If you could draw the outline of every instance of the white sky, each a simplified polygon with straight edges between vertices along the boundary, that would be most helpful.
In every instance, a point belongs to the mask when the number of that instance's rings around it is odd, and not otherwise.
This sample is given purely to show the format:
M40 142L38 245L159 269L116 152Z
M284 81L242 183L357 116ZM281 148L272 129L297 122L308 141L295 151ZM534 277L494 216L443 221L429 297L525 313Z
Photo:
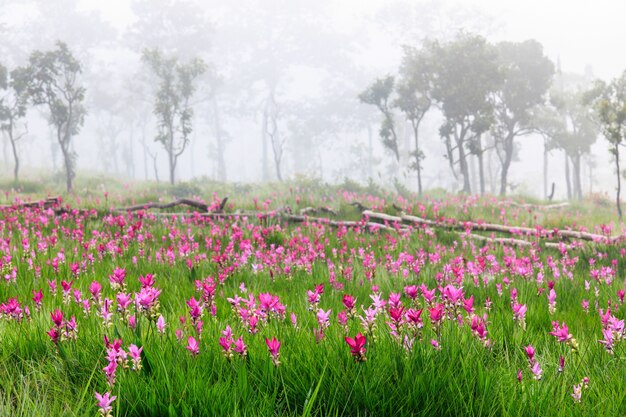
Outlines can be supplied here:
M616 76L626 69L626 0L441 0L453 4L475 7L494 19L499 30L491 36L495 40L521 40L532 38L539 40L544 46L548 55L554 60L560 58L563 69L582 73L586 65L591 65L595 74L602 78L610 78ZM85 6L100 9L107 18L122 27L132 19L128 0L82 0ZM360 12L372 12L386 5L386 0L336 0L336 11L345 18L347 23ZM423 0L414 0L417 4ZM196 0L201 5L203 0Z

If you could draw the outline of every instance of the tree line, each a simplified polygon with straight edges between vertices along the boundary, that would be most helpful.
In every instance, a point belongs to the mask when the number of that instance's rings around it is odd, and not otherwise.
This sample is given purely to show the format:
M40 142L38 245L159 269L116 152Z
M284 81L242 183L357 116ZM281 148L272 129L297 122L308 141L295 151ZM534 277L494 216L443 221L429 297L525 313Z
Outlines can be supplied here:
M462 185L462 193L485 192L484 154L488 151L494 151L499 162L499 195L507 195L509 171L522 138L531 134L538 134L544 137L544 191L547 196L547 153L553 149L563 150L565 157L565 175L568 198L582 198L581 159L590 152L590 148L600 133L610 144L616 171L618 212L621 218L619 199L621 189L620 148L625 144L626 126L626 72L609 83L564 73L546 56L540 43L534 40L492 43L480 35L461 33L449 41L427 39L417 46L406 46L397 73L376 79L359 96L360 101L376 107L381 115L379 135L384 146L396 161L400 161L398 124L408 123L414 140L413 147L408 156L413 161L411 167L415 170L418 192L422 193L422 162L425 156L420 143L420 125L427 113L435 111L441 115L439 138L445 146L445 158L452 174ZM478 165L478 189L473 191L469 158L474 158Z
M72 148L72 139L81 131L87 112L84 101L86 89L81 82L82 65L74 56L65 43L57 42L55 49L48 51L34 51L30 54L27 65L10 70L0 63L0 129L5 132L11 144L14 161L14 181L19 179L19 157L16 145L28 129L24 121L29 107L42 107L62 153L64 166L67 193L72 192L76 169L76 153ZM168 157L170 184L175 184L175 175L178 159L189 143L192 130L193 109L190 100L196 91L198 77L206 71L207 66L201 59L195 58L186 63L179 62L178 58L165 56L157 49L146 49L141 59L155 77L150 82L156 85L153 110L157 123L157 134L154 140L162 145Z

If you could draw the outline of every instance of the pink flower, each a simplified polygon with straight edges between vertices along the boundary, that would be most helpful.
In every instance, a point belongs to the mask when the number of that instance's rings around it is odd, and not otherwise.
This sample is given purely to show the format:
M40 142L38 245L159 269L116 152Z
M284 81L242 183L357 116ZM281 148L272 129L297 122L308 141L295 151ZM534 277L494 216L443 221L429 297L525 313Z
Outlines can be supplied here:
M443 305L438 303L433 307L429 309L429 313L431 321L435 325L439 323L442 320L444 312L444 307Z
M156 323L157 331L162 334L165 332L166 323L162 315L159 315L159 316Z
M366 353L365 345L366 343L366 337L359 332L355 337L356 338L345 337L345 342L349 345L351 353L354 358L356 362L362 362L366 361L365 353Z
M246 356L247 352L247 347L244 342L242 336L240 336L234 343L234 351L237 353L242 356Z
M196 339L192 336L191 335L188 339L188 344L186 348L188 350L191 352L192 356L197 356L199 353L199 345Z
M529 362L534 362L535 349L534 348L532 345L529 345L525 347L525 351L527 355Z
M141 353L143 349L143 347L138 348L135 344L131 344L128 349L128 352L131 358L132 364L133 364L133 368L132 369L137 371L141 370Z
M431 342L432 347L436 350L441 350L441 347L438 341L434 339L431 339L430 344Z
M99 413L104 417L108 417L111 416L112 407L111 405L116 398L116 396L112 396L110 391L102 395L96 392L95 396L97 400L97 405L99 409Z
M519 383L521 383L523 378L523 375L521 369L518 369L517 372L517 379Z
M344 294L342 301L347 310L352 310L355 308L356 298L351 295L347 294Z
M555 322L552 323L554 331L550 332L549 334L554 336L560 342L569 342L572 337L567 326L563 323L559 327L559 323L555 321Z
M531 372L533 373L536 380L541 380L542 376L542 370L538 361L535 361L533 365L531 367Z
M51 318L54 324L57 328L61 327L63 320L63 314L60 310L56 309L51 314Z
M320 309L317 314L318 325L322 330L326 328L330 325L329 321L330 315L332 311L330 309L326 311Z
M280 364L279 359L279 355L280 355L279 351L281 344L280 340L279 342L274 336L271 340L267 338L265 340L267 346L273 362L275 366L281 365Z

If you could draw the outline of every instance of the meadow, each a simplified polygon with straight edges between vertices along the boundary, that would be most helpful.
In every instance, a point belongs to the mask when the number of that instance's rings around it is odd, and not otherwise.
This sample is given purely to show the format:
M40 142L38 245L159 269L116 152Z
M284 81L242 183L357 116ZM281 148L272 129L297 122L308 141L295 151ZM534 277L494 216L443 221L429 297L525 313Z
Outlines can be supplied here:
M226 194L231 198L220 215L192 213L183 208L127 211L114 209L148 201L170 201L178 197L171 191L121 187L114 190L80 191L51 207L19 205L46 197L42 190L8 191L0 213L1 282L0 289L0 415L23 416L195 416L230 415L253 416L388 416L421 415L520 416L625 415L624 272L626 251L612 207L602 196L554 210L542 210L541 204L523 206L531 200L435 194L420 198L368 189L323 188L310 184L293 184L280 188L203 190L196 198L215 208ZM388 224L386 229L367 226L353 205L355 201L383 214L409 213L444 224L451 222L480 221L533 228L582 230L616 238L609 241L589 241L525 235L527 246L470 239L470 232L417 224ZM330 207L335 214L319 213L295 224L279 213L297 213L308 207ZM321 217L357 222L330 225ZM508 238L502 234L473 231L484 236Z

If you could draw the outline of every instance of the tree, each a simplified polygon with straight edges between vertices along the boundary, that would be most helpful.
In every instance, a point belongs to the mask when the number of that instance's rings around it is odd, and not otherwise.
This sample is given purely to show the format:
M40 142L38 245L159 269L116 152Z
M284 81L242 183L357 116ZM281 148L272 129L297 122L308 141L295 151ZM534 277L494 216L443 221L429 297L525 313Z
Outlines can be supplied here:
M509 169L513 158L516 138L532 133L535 129L533 123L533 114L539 105L545 101L545 95L551 84L554 71L554 64L544 55L542 45L533 39L518 43L510 42L502 42L496 45L499 57L499 64L504 75L503 82L500 88L494 93L494 123L492 130L495 140L496 151L501 163L500 180L500 195L505 196Z
M46 106L49 116L49 124L54 127L57 141L62 152L64 162L66 178L66 188L68 193L72 193L76 157L75 153L71 148L72 138L78 134L84 123L86 109L83 104L85 97L85 88L80 85L79 77L82 72L81 64L72 54L65 43L57 42L56 49L46 52L35 51L30 56L28 66L16 69L12 74L17 90L26 91L33 104Z
M189 143L189 137L192 131L192 123L193 111L190 100L196 90L196 79L206 71L206 63L197 57L185 64L179 63L177 58L169 58L163 57L158 49L144 51L143 60L150 68L158 80L159 86L155 96L154 113L158 120L158 133L154 141L161 143L167 154L168 158L170 183L175 184L175 172L178 158L184 151Z
M456 177L455 166L458 162L463 180L462 192L471 193L469 165L466 150L478 157L481 181L481 192L484 188L484 181L481 137L491 126L493 115L493 93L499 89L502 81L502 74L498 62L497 50L481 36L461 33L455 40L443 43L432 41L426 43L426 49L433 58L433 78L432 97L442 112L445 120L440 129L440 135L444 141L448 160L454 176ZM456 162L454 155L455 150L458 156Z
M622 218L622 212L620 199L621 189L621 179L622 173L620 169L620 147L626 138L626 70L621 76L614 79L609 83L602 81L597 81L592 89L585 95L585 103L591 103L594 110L596 120L603 135L610 144L610 151L612 155L616 170L617 185L616 192L616 205L620 221Z
M394 154L396 161L399 161L400 157L398 147L398 139L394 123L394 118L392 108L392 102L391 97L394 90L395 78L390 75L383 78L376 79L368 88L359 95L359 100L363 103L375 106L383 114L383 119L379 133L382 140L383 145Z
M417 173L418 194L422 195L421 162L424 156L419 144L419 127L424 117L431 107L432 101L430 96L432 87L432 70L431 57L423 50L414 48L406 47L404 51L404 55L400 69L401 78L396 89L398 96L393 104L402 111L406 119L410 122L413 132L415 149L413 155L415 162L414 167Z
M17 150L17 142L27 134L27 126L25 122L21 131L18 125L20 120L26 116L28 98L26 92L13 79L13 77L4 66L0 65L0 93L3 92L0 96L0 130L5 133L8 138L11 145L14 162L14 180L16 183L19 179L19 171L20 165L19 156Z
M556 91L552 93L551 102L558 115L556 124L557 128L552 136L555 146L563 150L565 154L565 172L569 198L582 199L581 164L581 157L590 152L590 148L597 138L598 130L591 118L589 106L583 103L583 90L569 91ZM570 172L569 165L571 161L572 167L572 172Z

